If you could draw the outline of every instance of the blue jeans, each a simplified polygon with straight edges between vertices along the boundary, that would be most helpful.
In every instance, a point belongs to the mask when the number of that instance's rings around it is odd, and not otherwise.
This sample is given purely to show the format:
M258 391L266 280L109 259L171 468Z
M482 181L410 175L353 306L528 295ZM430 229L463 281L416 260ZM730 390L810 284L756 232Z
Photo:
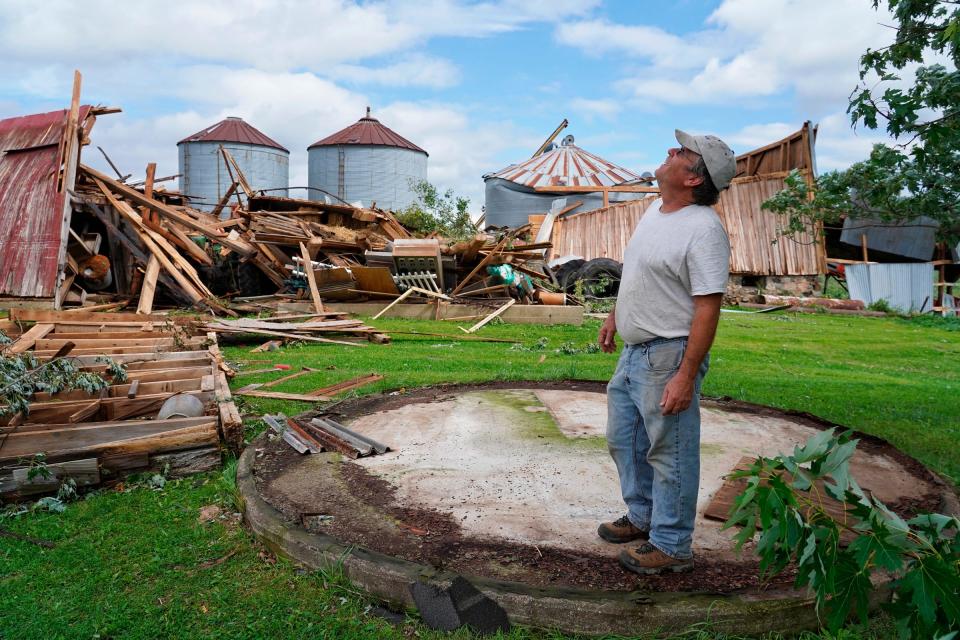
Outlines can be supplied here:
M702 381L708 369L709 355L704 359L696 378L694 396L689 407L679 414L663 416L659 404L666 384L675 374L682 360L687 342L686 338L657 339L642 344L625 346L608 387L608 414L607 439L609 451L617 467L623 499L628 509L628 519L638 528L649 531L650 543L669 556L680 559L690 558L699 484L700 458L700 415L699 398Z

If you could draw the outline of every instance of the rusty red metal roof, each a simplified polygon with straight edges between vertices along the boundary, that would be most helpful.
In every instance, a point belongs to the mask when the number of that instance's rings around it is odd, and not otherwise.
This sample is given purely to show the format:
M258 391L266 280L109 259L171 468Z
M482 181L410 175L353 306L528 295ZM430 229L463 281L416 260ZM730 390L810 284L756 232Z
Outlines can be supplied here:
M487 175L485 179L500 178L529 187L564 186L611 186L639 179L638 174L612 163L573 144L573 136L567 136L563 143L527 161L509 166L497 172Z
M358 122L314 143L308 147L347 145L364 145L389 146L409 149L429 155L426 151L384 125L378 120L372 117L368 108L366 117L361 118Z
M203 141L218 142L230 142L264 146L275 148L290 153L287 149L239 117L229 117L209 127L181 140L178 144Z
M51 298L55 296L59 269L59 258L65 223L69 226L70 218L64 219L64 194L57 191L61 142L69 113L68 109L0 120L0 240L0 296ZM80 125L89 114L91 106L80 106Z

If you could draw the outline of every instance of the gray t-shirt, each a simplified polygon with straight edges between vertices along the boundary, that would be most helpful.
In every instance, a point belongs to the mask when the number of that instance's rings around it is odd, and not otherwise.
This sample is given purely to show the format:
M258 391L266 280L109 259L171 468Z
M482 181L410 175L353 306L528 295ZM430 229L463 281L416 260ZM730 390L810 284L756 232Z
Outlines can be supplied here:
M671 213L661 213L658 200L649 207L640 220L625 250L622 277L615 310L617 330L626 344L636 344L660 337L670 338L688 336L693 316L693 296L724 292L728 276L730 247L727 235L716 213L711 207L692 205Z

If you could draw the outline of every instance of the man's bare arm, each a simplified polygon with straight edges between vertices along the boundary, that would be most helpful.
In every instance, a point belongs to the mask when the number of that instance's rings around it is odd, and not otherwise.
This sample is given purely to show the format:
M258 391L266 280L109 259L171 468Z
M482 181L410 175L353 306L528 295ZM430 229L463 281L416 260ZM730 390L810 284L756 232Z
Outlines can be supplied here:
M666 385L660 403L663 416L679 413L686 409L692 401L697 373L713 342L719 321L722 293L693 297L694 315L684 357L677 372Z
M598 342L603 352L608 353L612 353L616 351L616 344L615 339L616 329L615 308L612 308L601 327L598 337Z

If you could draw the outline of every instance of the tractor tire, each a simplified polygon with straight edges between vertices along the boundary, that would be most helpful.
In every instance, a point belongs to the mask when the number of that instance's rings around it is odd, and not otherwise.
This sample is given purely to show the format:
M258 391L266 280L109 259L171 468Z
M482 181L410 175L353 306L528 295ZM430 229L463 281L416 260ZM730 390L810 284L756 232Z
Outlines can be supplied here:
M554 270L554 275L561 291L572 294L577 274L587 261L580 259L575 259L565 262Z
M571 285L578 280L582 280L585 296L589 298L611 298L617 295L622 274L622 264L609 258L598 258L586 262L576 273L576 277L572 280Z

